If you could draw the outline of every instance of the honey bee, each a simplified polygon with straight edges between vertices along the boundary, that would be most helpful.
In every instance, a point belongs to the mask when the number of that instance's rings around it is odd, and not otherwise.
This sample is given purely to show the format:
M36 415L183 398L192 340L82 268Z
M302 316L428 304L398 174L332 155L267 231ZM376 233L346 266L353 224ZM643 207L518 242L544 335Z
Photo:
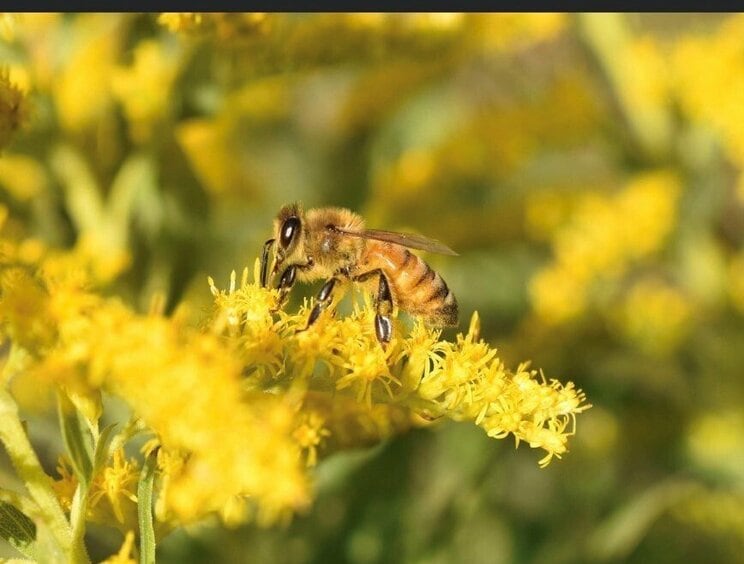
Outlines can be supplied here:
M458 306L454 295L441 276L422 259L408 249L417 249L448 255L458 255L453 250L438 241L418 235L365 228L363 217L347 209L331 207L305 210L297 203L282 207L274 222L274 237L264 243L261 261L261 285L266 287L274 276L281 271L277 285L283 302L296 280L309 282L320 279L327 280L318 292L316 302L309 316L306 329L310 327L333 301L333 289L346 280L367 285L375 294L375 333L383 349L390 342L392 335L391 315L395 304L401 310L423 319L426 324L436 327L453 326L457 324ZM269 261L274 248L273 267L269 276Z

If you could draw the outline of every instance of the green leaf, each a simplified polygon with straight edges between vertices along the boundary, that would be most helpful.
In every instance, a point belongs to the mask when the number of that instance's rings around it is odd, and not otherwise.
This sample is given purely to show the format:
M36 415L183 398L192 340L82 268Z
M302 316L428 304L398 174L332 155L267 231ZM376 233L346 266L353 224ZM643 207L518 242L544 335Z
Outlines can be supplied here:
M63 393L58 393L58 407L61 431L66 449L71 459L74 472L79 482L87 487L92 477L93 463L93 442L86 424L82 417L67 396Z
M156 545L153 522L153 490L157 456L157 448L147 458L142 469L138 486L138 510L140 537L140 564L155 564L155 551Z
M33 557L29 546L36 540L36 525L31 519L14 506L6 502L0 501L0 537L4 539L10 544L26 556Z
M102 429L100 434L95 449L93 460L93 475L95 476L100 469L105 465L108 459L109 451L109 446L114 436L113 432L117 425L115 424L111 424Z
M589 557L591 561L624 560L638 546L653 524L666 510L700 490L700 485L688 480L667 479L643 491L626 502L597 527L589 538L587 546Z

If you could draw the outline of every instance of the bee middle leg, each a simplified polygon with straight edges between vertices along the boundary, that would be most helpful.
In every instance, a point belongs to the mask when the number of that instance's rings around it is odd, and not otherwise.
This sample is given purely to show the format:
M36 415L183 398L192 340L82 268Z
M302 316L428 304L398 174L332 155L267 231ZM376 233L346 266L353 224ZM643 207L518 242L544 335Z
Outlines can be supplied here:
M316 302L311 312L306 326L304 330L307 330L310 326L316 322L320 315L332 302L332 294L335 286L340 280L338 276L334 276L325 282L319 291L316 297Z
M284 270L276 287L279 291L279 299L277 303L278 307L282 306L286 300L289 293L296 279L297 265L290 265Z
M393 328L391 318L393 307L393 302L392 295L387 277L381 269L374 269L352 278L354 281L361 282L377 275L379 276L379 283L376 301L375 332L378 340L383 349L388 345L392 337Z

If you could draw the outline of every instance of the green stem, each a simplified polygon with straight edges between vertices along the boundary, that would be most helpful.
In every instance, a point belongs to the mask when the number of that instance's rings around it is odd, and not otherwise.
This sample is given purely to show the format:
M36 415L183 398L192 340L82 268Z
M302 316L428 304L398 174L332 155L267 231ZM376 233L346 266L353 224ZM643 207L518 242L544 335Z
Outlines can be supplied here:
M14 466L19 477L24 483L31 497L38 507L38 515L49 530L59 549L59 554L52 560L76 563L89 563L88 556L73 548L72 531L52 488L50 478L43 470L36 454L31 445L20 420L16 403L8 391L0 386L0 438Z
M637 78L633 74L637 70L627 63L627 52L633 41L633 34L628 25L626 15L617 13L589 14L576 15L579 35L589 53L595 60L603 74L612 95L628 126L629 131L636 145L648 158L658 160L668 156L671 149L672 133L672 122L669 110L663 103L657 102L640 107L634 103L629 95L630 84Z
M89 487L81 483L79 483L74 496L72 505L70 518L72 526L72 550L77 562L89 562L89 558L84 544L85 522L87 510Z

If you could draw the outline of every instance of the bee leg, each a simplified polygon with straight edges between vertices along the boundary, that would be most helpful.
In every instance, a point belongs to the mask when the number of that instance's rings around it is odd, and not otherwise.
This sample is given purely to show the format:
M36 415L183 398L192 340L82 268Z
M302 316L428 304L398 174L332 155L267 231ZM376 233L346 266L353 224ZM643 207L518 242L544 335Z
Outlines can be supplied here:
M268 239L264 244L261 258L260 267L260 283L263 288L267 287L268 281L269 255L271 247L274 245L275 239Z
M316 298L316 302L309 316L307 324L304 330L307 330L310 326L316 322L320 315L332 302L332 293L335 285L340 279L335 276L325 282L319 291Z
M289 265L283 272L277 285L280 295L278 302L278 307L284 304L288 294L292 287L296 279L296 265Z
M377 338L384 350L392 337L392 324L391 317L393 309L393 302L392 295L387 278L382 269L377 268L352 277L352 280L356 282L362 282L374 276L379 276L379 283L376 304L377 313L375 317L375 331Z
M390 342L393 330L391 316L393 309L393 303L392 296L387 278L381 271L380 273L376 307L377 311L375 318L375 330L378 341L384 350Z

